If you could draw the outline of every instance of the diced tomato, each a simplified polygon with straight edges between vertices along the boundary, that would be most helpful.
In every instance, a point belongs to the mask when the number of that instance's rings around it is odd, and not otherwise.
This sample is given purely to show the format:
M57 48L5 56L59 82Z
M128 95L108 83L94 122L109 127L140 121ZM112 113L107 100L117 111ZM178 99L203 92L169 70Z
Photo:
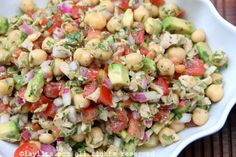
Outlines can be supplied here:
M124 9L128 9L129 7L129 0L121 0L121 2L119 6L120 8Z
M33 48L36 49L41 49L42 44L45 38L46 37L40 36L37 40L33 42L34 46Z
M125 46L124 55L126 55L130 53L131 53L131 49L127 46Z
M87 40L96 39L100 39L101 37L101 32L102 31L98 30L89 29L87 35Z
M48 19L46 18L42 20L40 24L41 26L45 26L48 21Z
M110 125L112 132L117 133L121 131L122 130L126 129L128 127L128 123L129 119L128 120L127 112L124 110L115 110L117 111L112 111L111 113L111 117L109 121L110 121L109 125Z
M42 114L48 117L54 118L57 112L58 108L55 104L51 103L49 103L46 110L42 112Z
M144 135L145 127L142 122L143 121L133 119L132 117L129 122L129 124L128 133L132 136L139 139L142 139L143 135Z
M56 13L58 14L55 14L52 18L48 19L47 18L42 20L40 24L41 24L42 28L43 27L51 20L54 22L52 24L47 30L50 34L54 31L56 27L61 27L62 22L60 18L61 17L60 13Z
M136 32L132 32L132 36L134 39L136 44L140 44L143 43L144 39L145 32L143 31L145 30L139 30Z
M32 104L31 108L31 112L33 112L44 104L47 104L47 108L44 111L40 112L39 113L48 117L54 118L55 115L57 111L58 107L54 104L53 104L52 100L49 99L43 95L40 98L40 100L33 104Z
M186 103L186 101L185 100L181 100L178 106L178 107L182 108L185 107Z
M134 103L135 102L131 99L127 99L129 100L126 100L122 102L119 103L120 106L125 107L130 105Z
M72 8L71 17L74 19L78 19L79 17L79 7L77 6L73 6Z
M31 103L26 102L21 108L21 112L25 113L29 113L31 110Z
M57 126L53 125L52 130L52 132L53 136L57 138L59 136L60 132L59 128Z
M83 93L83 97L86 97L91 94L96 90L98 86L96 82L95 81L91 83L85 85Z
M149 52L147 55L147 57L151 59L152 61L155 57L155 53L153 52Z
M33 131L37 131L41 129L42 129L40 125L38 124L32 124L32 127Z
M72 24L70 23L65 23L64 26L64 30L66 33L77 32L78 30L78 28Z
M44 86L43 91L43 93L49 98L56 98L60 96L61 94L61 92L64 86L64 83L60 82L49 82Z
M204 62L201 60L197 58L195 58L192 62L188 63L185 64L186 69L185 72L186 75L197 76L202 76L205 72Z
M149 52L146 48L142 47L140 49L140 53L146 56Z
M159 109L159 110L156 114L155 116L154 114L153 120L157 122L161 123L165 122L165 119L166 121L170 113L170 109Z
M24 143L18 147L14 153L14 157L34 157L38 155L39 151L40 148L34 143L28 142L26 142Z
M182 17L184 15L185 11L183 9L179 9L181 10L176 14L176 17Z
M106 105L112 105L112 94L110 89L109 89L104 85L102 85L100 89L100 95L98 101Z
M108 64L106 64L104 68L105 73L108 74Z
M162 88L164 96L170 95L169 94L169 87L168 83L164 78L160 77L158 79L153 82L158 85Z
M150 0L151 3L157 6L160 6L164 4L164 0Z
M97 79L99 75L99 71L100 71L99 67L95 66L90 68L89 67L87 77L89 81L93 81Z
M1 102L0 100L0 113L7 111L7 110L9 107L9 105L7 104L3 104L2 100Z
M95 106L88 106L90 107L80 110L82 114L82 121L85 123L89 123L96 119L97 115L97 110Z

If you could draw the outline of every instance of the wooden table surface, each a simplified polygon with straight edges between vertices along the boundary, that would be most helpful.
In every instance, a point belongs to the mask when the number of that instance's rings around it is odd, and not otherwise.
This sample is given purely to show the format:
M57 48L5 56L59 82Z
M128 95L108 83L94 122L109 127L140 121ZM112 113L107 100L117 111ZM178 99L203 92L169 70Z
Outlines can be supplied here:
M236 157L236 105L231 112L224 127L218 132L210 136L201 139L194 142L184 149L179 156L180 157ZM217 9L224 18L236 26L236 0L211 0Z

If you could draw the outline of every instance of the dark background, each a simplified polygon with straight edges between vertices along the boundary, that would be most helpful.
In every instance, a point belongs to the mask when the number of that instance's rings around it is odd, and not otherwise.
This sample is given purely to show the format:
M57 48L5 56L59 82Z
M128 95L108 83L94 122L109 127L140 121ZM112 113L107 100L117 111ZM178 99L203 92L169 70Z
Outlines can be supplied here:
M184 149L179 156L180 157L236 157L236 105L235 105L228 118L226 123L222 129L218 132L212 135L198 140L194 142ZM236 0L211 0L221 15L227 20L233 24L236 25Z

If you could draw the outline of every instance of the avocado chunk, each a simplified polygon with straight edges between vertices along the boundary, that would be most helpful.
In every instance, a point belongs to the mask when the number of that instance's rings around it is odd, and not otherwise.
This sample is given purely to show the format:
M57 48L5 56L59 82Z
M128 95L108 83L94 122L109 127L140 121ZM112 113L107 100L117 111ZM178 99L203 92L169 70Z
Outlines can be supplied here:
M174 118L175 114L174 113L170 113L170 114L167 120L163 123L156 123L151 127L153 128L151 128L156 135L160 134L159 133L162 129L163 128Z
M8 19L6 17L0 16L0 35L1 35L5 34L8 30L9 26Z
M44 87L45 80L43 72L40 69L35 75L29 82L27 86L26 93L25 91L24 97L26 101L31 102L33 103L38 101L40 98L40 96L42 91L43 85Z
M144 64L142 70L146 73L151 74L155 72L156 70L156 66L154 61L147 57L145 57L143 61Z
M124 157L133 157L136 150L137 145L137 141L133 140L132 140L128 142L123 144L122 148L122 152L126 152L124 154Z
M123 86L129 86L130 82L128 71L128 70L124 65L120 64L110 64L108 68L108 76L110 80L113 87L115 88L119 88Z
M200 57L205 63L209 63L210 57L212 56L212 52L208 44L204 42L199 42L194 45L194 49L196 50Z
M162 22L163 27L165 31L169 31L171 33L188 34L189 34L193 33L195 29L192 23L189 21L175 17L169 17L165 18Z
M2 140L10 142L14 142L18 141L18 140L20 136L20 134L19 129L14 121L8 121L10 122L6 122L2 124L0 124L0 140Z

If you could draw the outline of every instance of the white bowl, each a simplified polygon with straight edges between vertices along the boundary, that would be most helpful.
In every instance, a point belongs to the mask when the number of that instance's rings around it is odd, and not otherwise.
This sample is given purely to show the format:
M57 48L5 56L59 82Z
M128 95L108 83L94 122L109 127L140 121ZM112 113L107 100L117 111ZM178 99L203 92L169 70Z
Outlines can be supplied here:
M234 87L234 81L236 81L236 61L233 60L236 59L236 27L235 27L223 19L216 10L213 5L209 0L167 0L167 2L172 1L178 4L182 8L186 11L185 15L188 20L192 21L197 28L202 28L206 31L207 35L207 41L210 45L213 51L220 49L224 50L227 54L229 58L229 65L227 69L223 71L223 73L225 80L225 85L224 89L225 91L224 98L218 103L213 105L210 111L210 116L209 120L206 125L202 127L194 128L190 128L186 129L180 133L180 141L167 147L158 147L147 151L142 153L137 153L136 156L143 157L154 157L158 156L165 157L176 157L187 145L196 140L200 138L211 134L217 131L222 128L230 111L234 105L236 101L236 84ZM2 0L1 3L0 15L10 16L15 14L18 12L19 0ZM0 154L3 157L9 157L13 156L14 151L17 146L1 141L0 142ZM44 2L48 0L38 1L39 3Z

